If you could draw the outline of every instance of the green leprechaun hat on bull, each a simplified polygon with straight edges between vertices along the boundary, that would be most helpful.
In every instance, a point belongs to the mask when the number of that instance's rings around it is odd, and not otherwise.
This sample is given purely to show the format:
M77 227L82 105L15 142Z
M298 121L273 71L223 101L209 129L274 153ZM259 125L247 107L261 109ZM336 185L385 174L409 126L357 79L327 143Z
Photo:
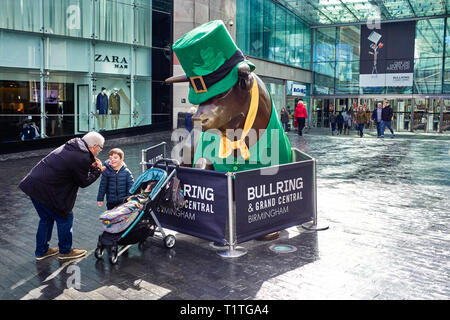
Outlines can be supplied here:
M203 24L187 33L174 43L173 49L186 75L179 77L172 77L165 82L174 82L189 81L190 85L189 94L189 102L196 105L200 104L217 95L225 92L235 85L238 79L238 66L242 63L247 63L250 67L251 72L256 68L251 62L247 61L243 54L237 47L222 21L220 19Z

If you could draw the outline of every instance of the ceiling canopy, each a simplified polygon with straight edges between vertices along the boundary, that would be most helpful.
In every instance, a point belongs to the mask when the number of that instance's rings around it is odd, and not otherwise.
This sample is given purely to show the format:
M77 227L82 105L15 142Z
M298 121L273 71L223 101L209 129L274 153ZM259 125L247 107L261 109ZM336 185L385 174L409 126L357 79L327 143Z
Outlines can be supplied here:
M401 19L440 16L449 14L450 10L450 0L344 0L277 0L282 4L312 26L348 23L362 23L368 21L378 20L385 21Z

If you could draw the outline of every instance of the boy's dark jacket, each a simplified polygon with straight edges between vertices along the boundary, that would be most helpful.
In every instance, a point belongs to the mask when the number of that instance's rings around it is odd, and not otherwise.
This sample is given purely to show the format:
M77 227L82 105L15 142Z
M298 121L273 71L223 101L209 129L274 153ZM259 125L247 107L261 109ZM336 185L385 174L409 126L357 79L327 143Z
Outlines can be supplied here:
M101 170L92 166L95 161L93 154L89 150L87 144L80 138L73 138L63 145L54 150L39 162L20 183L19 187L23 192L55 213L65 218L69 215L74 206L79 187L86 187L93 183L101 175Z
M103 163L106 168L104 172L103 172L97 197L97 201L103 202L105 194L107 203L120 203L124 202L129 195L129 191L134 183L134 179L131 172L124 163L117 173L111 166L108 160Z

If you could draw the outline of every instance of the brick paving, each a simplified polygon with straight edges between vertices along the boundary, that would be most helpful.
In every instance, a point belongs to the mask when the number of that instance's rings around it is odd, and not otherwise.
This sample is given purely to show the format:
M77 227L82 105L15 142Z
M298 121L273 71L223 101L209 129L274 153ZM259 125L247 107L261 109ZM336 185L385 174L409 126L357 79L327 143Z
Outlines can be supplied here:
M134 245L126 256L121 256L117 265L111 266L106 258L97 261L93 252L102 229L97 216L103 211L95 206L99 181L84 189L80 189L74 211L73 246L88 250L88 255L78 260L61 262L55 256L38 262L33 258L38 217L30 201L17 187L21 179L49 150L41 150L4 157L0 163L0 217L0 298L8 300L52 299L59 300L180 300L253 300L338 299L389 300L393 299L448 300L450 296L450 236L449 231L450 157L448 140L414 139L406 135L392 140L360 139L353 135L349 137L330 137L318 130L299 138L292 131L289 135L291 144L315 157L318 162L318 212L319 226L330 226L326 231L312 232L296 227L283 230L279 239L267 242L252 240L239 245L248 250L245 256L231 259L221 258L208 241L175 232L177 243L173 249L167 250L160 241L150 240L142 251ZM125 160L136 178L140 174L140 150L163 141L170 141L170 132L162 132L135 138L124 138L106 142L105 151L114 146L122 147L125 152ZM294 245L298 250L291 253L275 253L268 248L274 243ZM51 246L57 246L57 234L55 226ZM99 157L104 161L108 153L104 151ZM76 277L79 276L80 286L76 287Z

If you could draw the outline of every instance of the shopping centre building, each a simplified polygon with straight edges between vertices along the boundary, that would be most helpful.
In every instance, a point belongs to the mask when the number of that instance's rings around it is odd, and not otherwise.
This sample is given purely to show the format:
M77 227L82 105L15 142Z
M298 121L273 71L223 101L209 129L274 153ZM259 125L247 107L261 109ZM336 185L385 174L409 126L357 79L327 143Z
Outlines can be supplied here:
M450 34L449 21L450 3L438 0L382 0L376 1L336 0L103 0L1 0L0 24L0 132L2 147L20 144L23 124L34 123L41 137L33 142L73 136L92 130L104 130L105 134L143 132L161 128L169 130L178 126L181 115L190 109L187 83L168 85L163 80L183 72L170 45L188 31L205 22L219 19L223 21L240 49L256 66L256 71L264 81L274 100L277 109L287 106L294 110L296 100L301 96L307 107L310 126L327 127L330 112L350 109L358 105L365 105L370 113L380 101L388 100L394 110L394 129L402 131L450 133Z

